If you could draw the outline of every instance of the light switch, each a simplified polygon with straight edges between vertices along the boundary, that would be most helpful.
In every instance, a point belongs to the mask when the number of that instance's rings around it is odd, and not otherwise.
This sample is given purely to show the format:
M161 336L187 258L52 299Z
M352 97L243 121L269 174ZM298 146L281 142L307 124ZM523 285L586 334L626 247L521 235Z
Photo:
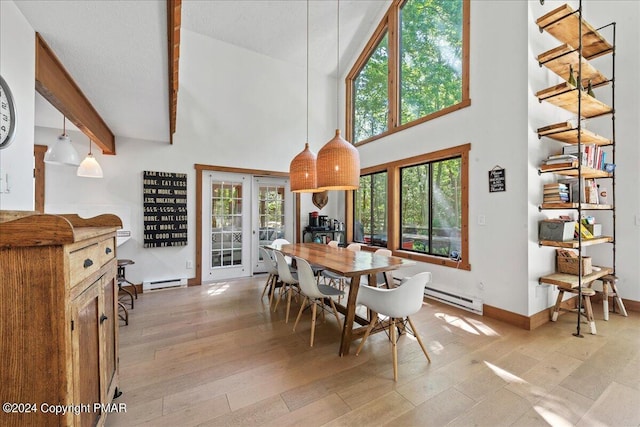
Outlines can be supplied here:
M486 225L486 219L485 215L478 215L477 221L479 226L480 225L482 226Z

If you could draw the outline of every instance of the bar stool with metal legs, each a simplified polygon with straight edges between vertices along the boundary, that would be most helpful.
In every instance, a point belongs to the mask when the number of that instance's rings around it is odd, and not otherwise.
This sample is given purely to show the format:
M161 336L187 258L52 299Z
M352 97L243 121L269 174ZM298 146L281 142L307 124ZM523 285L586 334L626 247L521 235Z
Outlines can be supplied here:
M135 292L135 298L137 298L137 290L135 285L131 282L126 279L125 267L136 263L132 260L128 259L117 259L117 279L119 290L124 292L129 296L131 300L130 304L132 310L134 307L134 294ZM129 284L125 286L132 287L134 291L133 293L127 289L123 287L123 283Z

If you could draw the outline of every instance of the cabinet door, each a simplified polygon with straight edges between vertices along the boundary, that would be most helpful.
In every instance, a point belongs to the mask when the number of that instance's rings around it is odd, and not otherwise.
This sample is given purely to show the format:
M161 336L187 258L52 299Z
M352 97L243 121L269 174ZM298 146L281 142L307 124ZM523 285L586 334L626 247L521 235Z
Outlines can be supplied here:
M101 280L98 280L77 298L74 303L73 353L74 365L74 404L88 404L91 410L79 412L77 423L82 426L95 426L100 416L100 411L93 411L93 404L101 402L100 350L100 300Z
M117 371L117 345L118 323L117 318L117 294L118 290L115 275L109 274L103 277L103 302L101 319L103 319L101 325L103 341L102 350L103 357L102 361L103 382L104 385L102 389L103 395L103 403L111 402L112 395L110 390Z

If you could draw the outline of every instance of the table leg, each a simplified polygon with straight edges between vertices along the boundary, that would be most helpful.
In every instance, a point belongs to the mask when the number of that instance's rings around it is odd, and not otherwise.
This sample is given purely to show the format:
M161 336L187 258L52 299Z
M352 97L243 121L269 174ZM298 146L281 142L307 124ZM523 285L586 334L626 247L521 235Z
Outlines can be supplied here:
M360 276L353 276L351 280L347 302L344 322L339 353L340 356L348 355L352 337L352 330L355 317L356 305L356 300L360 283Z

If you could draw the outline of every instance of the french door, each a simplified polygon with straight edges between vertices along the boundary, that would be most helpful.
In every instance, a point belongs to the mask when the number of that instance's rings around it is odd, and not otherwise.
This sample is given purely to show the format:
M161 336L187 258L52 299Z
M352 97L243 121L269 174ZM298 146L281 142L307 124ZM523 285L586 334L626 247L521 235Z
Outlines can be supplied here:
M202 281L207 282L250 276L255 272L266 271L258 255L258 246L270 243L277 238L286 238L290 240L293 235L293 198L289 190L288 181L282 178L266 178L243 174L211 171L203 173L203 225L202 229L205 234L203 238Z
M260 257L258 247L269 244L280 237L293 242L293 199L292 194L289 190L289 179L279 178L255 177L253 181L254 195L252 207L253 213L253 232L252 253L254 262L253 272L267 272L263 261Z

